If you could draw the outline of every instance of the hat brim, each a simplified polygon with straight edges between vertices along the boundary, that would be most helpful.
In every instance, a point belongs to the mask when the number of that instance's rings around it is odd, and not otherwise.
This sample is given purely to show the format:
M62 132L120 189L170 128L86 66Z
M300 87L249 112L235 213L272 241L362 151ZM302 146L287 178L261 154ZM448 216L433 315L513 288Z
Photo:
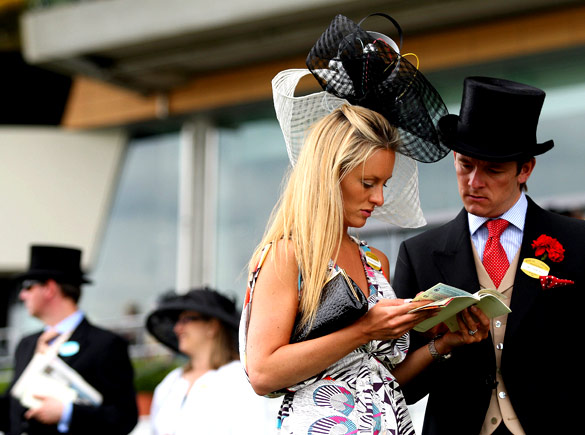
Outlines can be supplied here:
M178 347L178 339L173 330L179 315L184 310L157 310L148 316L146 323L147 330L155 339L176 353L181 353Z
M17 282L21 282L25 280L44 280L53 279L58 282L80 284L89 284L93 283L83 275L74 275L48 270L37 269L35 270L30 270L24 273L18 274L13 277L13 281Z
M450 114L443 117L439 120L438 126L441 142L450 149L463 155L481 160L496 162L501 162L516 161L533 157L545 153L554 147L554 140L549 140L542 143L529 144L530 151L524 151L509 153L498 153L496 148L486 148L484 145L471 143L461 140L458 133L457 127L459 119L458 115Z
M193 304L185 303L184 299L178 301L171 301L161 304L161 307L153 311L147 318L146 323L146 327L149 333L162 344L166 346L173 351L178 353L182 353L179 348L177 336L174 332L174 327L180 314L185 311L194 311L211 318L218 318L237 338L237 332L239 327L240 313L236 311L233 316L218 309L207 305Z

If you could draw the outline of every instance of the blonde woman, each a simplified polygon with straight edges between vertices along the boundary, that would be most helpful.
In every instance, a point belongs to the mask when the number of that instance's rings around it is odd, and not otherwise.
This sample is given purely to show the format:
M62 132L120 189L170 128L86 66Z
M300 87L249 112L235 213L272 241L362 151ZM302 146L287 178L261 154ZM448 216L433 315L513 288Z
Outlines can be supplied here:
M315 125L306 142L266 234L251 260L253 303L251 307L244 351L247 373L255 391L262 395L288 388L281 408L280 421L282 433L327 433L340 424L350 432L356 430L374 433L379 430L393 430L397 433L412 433L411 422L399 386L432 362L433 358L428 348L421 348L404 362L408 348L407 332L417 323L428 317L430 313L409 314L410 310L422 304L396 299L385 275L390 270L385 254L349 236L348 227L361 228L375 209L384 205L384 185L391 180L399 142L396 130L379 114L365 108L343 105ZM369 311L353 324L325 336L292 344L290 339L298 312L302 324L310 324L314 318L324 282L336 269L344 269L368 299ZM482 314L465 312L460 322L465 333L447 333L434 342L438 354L447 354L456 346L479 340L487 335L488 321ZM466 333L470 328L482 331L473 337Z
M397 299L388 281L389 262L382 252L350 236L349 229L363 227L371 215L402 227L417 227L425 224L419 202L416 160L430 163L444 157L448 151L438 140L435 123L446 110L439 95L419 71L399 55L399 47L385 35L364 31L348 18L338 15L316 43L307 59L308 70L287 70L278 74L272 81L276 113L284 136L293 169L264 236L249 263L250 277L240 327L240 356L254 390L261 395L284 395L277 422L282 434L369 433L413 434L413 427L399 385L406 382L437 359L445 358L454 347L479 341L488 335L488 319L479 310L465 311L458 320L463 333L446 333L406 357L409 344L408 330L433 313L409 312L424 303ZM324 335L298 342L290 339L300 328L313 326L321 303L324 284L339 271L344 271L367 299L368 311L352 323ZM298 97L294 96L297 83L310 71L325 91ZM470 335L466 331L478 329L477 333Z

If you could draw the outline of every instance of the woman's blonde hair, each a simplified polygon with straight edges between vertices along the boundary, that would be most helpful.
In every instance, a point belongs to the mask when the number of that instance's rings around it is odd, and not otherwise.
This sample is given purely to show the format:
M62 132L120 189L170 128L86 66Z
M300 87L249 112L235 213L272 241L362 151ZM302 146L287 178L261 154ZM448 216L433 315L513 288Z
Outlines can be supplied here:
M222 322L218 319L214 319L219 323L216 336L215 334L213 345L213 350L210 359L210 365L211 369L217 369L230 362L239 359L236 334Z
M363 163L377 150L395 150L399 144L399 133L384 117L373 111L359 106L342 105L314 125L308 135L296 164L290 173L286 186L274 210L262 240L256 249L249 264L249 270L253 272L263 247L270 243L274 244L283 239L292 241L295 258L304 283L299 306L302 325L312 322L320 301L321 290L328 277L328 260L336 258L343 236L343 206L340 182L352 170Z

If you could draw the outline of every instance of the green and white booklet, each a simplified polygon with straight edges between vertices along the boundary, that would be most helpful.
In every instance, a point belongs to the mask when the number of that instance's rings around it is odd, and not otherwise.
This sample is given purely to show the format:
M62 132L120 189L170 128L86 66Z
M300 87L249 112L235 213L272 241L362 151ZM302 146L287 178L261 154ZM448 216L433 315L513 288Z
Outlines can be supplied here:
M429 300L434 301L409 312L415 312L430 309L439 309L439 313L435 316L421 322L414 327L414 331L425 332L440 323L445 323L452 332L457 331L459 327L456 317L457 313L468 307L475 305L482 310L485 315L491 319L512 312L504 301L506 297L495 290L491 289L483 289L473 294L455 287L450 286L442 283L439 283L427 290L418 294L412 301Z

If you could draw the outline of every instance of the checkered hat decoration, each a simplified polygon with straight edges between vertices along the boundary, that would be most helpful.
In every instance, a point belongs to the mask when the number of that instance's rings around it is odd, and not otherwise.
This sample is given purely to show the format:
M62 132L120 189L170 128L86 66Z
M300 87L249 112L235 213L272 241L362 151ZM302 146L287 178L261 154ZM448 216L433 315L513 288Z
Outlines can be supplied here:
M402 142L399 152L411 158L424 163L434 162L443 158L450 150L439 141L438 120L448 114L445 104L436 90L418 69L409 62L400 52L400 48L388 37L380 33L365 31L360 27L364 20L376 14L391 21L398 31L400 46L402 45L402 31L398 23L389 15L377 13L362 19L358 25L343 15L337 15L312 48L305 63L324 90L339 98L347 100L350 104L362 106L380 113L394 126L400 130Z

